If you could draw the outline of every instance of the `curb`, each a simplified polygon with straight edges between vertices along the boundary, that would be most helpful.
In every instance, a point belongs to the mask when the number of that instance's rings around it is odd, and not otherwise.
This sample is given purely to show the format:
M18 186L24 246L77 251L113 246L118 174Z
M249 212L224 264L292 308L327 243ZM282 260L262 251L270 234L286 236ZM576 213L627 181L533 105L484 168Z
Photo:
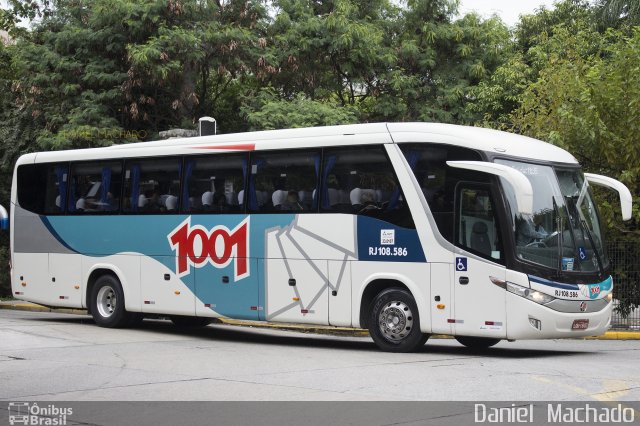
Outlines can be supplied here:
M300 332L304 333L325 334L358 337L365 337L369 336L368 330L358 328L323 326L304 325L284 323L271 323L267 322L238 320L223 318L219 318L220 323L227 325L255 328L261 328ZM5 301L0 303L0 309L40 312L51 312L84 315L88 315L86 309L62 308L51 308L27 302ZM640 331L608 331L600 336L583 337L578 339L591 340L640 340ZM429 339L449 339L454 337L446 335L432 335Z
M598 336L586 337L583 339L592 340L640 340L640 332L626 331L607 331L604 335Z
M85 315L88 313L85 309L69 308L51 308L37 304L21 302L4 301L6 302L0 302L0 309L18 310L22 311L45 312L52 312L72 314Z

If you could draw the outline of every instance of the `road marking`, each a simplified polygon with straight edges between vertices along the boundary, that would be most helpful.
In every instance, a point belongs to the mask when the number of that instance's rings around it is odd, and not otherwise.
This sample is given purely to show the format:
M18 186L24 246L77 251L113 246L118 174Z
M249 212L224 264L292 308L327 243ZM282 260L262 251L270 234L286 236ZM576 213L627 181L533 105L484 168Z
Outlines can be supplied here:
M581 395L587 396L608 406L615 408L620 404L625 408L630 408L634 410L636 418L640 418L640 411L633 409L633 407L628 407L621 401L619 399L628 394L630 390L640 388L636 386L629 387L627 382L622 380L604 379L603 384L603 390L600 392L593 393L584 388L552 380L547 376L542 376L532 375L531 378L537 381L567 389Z

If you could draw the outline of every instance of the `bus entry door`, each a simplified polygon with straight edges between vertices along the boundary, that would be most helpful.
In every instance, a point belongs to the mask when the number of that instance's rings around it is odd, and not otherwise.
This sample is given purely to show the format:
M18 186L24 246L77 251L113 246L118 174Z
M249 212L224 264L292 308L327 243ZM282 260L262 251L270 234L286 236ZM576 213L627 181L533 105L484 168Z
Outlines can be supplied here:
M454 306L453 317L448 320L452 323L455 335L497 338L506 338L506 293L504 289L506 270L502 264L504 257L501 241L501 235L490 187L488 185L465 183L459 185L456 194L456 227L455 232L456 246L460 248L454 256Z
M453 317L450 321L454 327L455 335L500 338L506 338L506 325L505 290L492 282L492 280L504 283L506 272L504 267L490 264L485 261L456 254L454 266L454 289L455 299Z

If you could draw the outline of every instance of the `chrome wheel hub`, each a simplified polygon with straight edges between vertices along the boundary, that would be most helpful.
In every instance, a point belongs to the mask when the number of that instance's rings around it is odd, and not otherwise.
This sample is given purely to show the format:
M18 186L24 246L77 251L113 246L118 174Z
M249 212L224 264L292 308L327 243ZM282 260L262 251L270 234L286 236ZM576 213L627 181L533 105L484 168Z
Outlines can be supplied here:
M111 316L115 311L117 304L117 298L114 289L108 286L105 286L100 289L97 296L96 303L97 309L101 316L107 318Z
M408 305L400 301L392 301L385 305L379 315L378 320L379 328L383 336L390 341L398 342L406 338L412 329L414 320L412 312Z

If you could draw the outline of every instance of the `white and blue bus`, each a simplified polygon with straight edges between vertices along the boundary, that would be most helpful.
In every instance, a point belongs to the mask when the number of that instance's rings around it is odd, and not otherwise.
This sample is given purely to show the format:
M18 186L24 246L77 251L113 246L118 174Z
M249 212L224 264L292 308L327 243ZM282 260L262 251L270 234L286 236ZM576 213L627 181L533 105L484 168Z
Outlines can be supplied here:
M233 134L120 145L103 148L27 154L19 158L14 173L10 211L11 273L13 297L53 307L86 308L100 327L131 327L146 315L167 316L180 326L206 325L213 317L367 328L380 349L401 352L417 350L432 333L452 335L467 347L489 347L502 340L576 337L603 334L611 322L613 285L600 220L588 184L604 185L619 192L623 219L631 217L631 194L622 183L607 177L583 173L575 157L558 147L530 138L487 129L428 123L380 123Z

